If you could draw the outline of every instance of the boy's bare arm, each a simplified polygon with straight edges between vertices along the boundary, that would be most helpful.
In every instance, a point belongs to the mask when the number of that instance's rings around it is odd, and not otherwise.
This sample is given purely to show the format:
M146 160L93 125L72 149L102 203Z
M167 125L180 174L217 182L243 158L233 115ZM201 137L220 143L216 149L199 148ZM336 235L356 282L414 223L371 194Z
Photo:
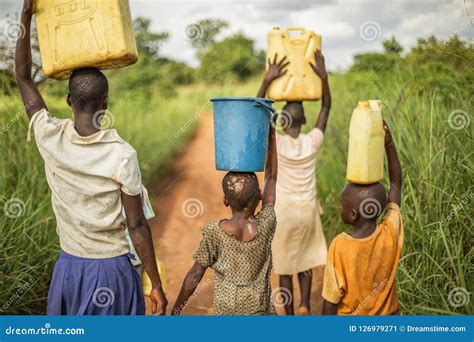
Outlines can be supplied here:
M325 315L337 315L337 309L338 305L336 304L334 304L323 299L323 309L322 314Z
M265 75L260 88L256 96L262 98L266 96L266 93L271 83L276 79L286 74L287 70L283 70L289 65L289 61L285 63L287 56L283 57L278 63L277 60L278 55L276 53L272 63L269 57L268 61L269 67Z
M394 141L393 141L390 130L387 124L384 121L385 139L385 147L388 163L388 170L390 182L390 187L388 195L388 202L392 202L401 205L402 174L401 167L397 152Z
M30 34L33 5L33 0L25 0L24 3L21 15L21 24L24 28L24 34L19 37L17 41L15 57L15 72L16 78L25 109L30 119L35 113L44 108L47 108L42 97L31 76L32 64L30 41Z
M324 57L318 49L315 53L315 64L310 63L313 70L320 78L322 82L322 106L315 126L325 133L326 127L330 112L331 106L331 96L329 84L328 79L328 75L326 69Z
M278 169L278 163L276 143L276 134L274 125L271 124L270 127L268 147L267 157L265 169L265 181L263 197L263 203L275 203L276 197L276 185Z
M171 312L171 315L180 315L180 314L189 298L191 297L201 280L204 275L206 268L197 262L196 261L188 272L183 282L181 289L177 298L174 306Z
M150 295L150 299L152 304L152 314L157 313L163 315L166 313L167 300L162 288L161 280L159 274L156 261L152 237L151 231L147 220L144 215L141 197L141 195L133 196L122 193L122 201L125 211L130 236L138 255L142 261L146 271L150 278L152 283L152 290Z

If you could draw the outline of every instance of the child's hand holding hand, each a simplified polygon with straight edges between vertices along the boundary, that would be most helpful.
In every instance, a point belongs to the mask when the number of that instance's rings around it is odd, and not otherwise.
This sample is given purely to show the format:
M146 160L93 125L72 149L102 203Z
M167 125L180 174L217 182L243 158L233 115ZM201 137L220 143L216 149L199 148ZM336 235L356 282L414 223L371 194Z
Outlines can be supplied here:
M314 64L310 62L309 63L314 72L322 79L326 79L327 77L327 73L325 65L325 60L320 50L316 50L314 54L315 62L315 64Z
M282 58L278 63L277 60L277 54L275 54L273 62L271 62L270 58L268 59L269 67L265 75L265 79L270 82L286 74L287 70L283 71L285 67L289 65L289 61L285 63L283 62L285 62L287 58L286 56Z
M152 309L152 314L156 314L157 313L160 315L165 315L166 313L166 309L168 302L166 297L163 291L162 287L157 288L155 287L151 290L150 297L150 298L152 306L151 311Z

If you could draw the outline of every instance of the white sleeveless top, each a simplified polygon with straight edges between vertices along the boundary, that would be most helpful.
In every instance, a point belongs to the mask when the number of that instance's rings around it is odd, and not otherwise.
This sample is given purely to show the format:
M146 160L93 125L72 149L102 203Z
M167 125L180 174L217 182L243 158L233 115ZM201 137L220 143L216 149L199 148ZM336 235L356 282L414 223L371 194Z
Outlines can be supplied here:
M278 171L278 178L276 186L277 198L292 201L308 201L316 199L316 179L315 175L316 159L317 154L324 140L323 132L318 128L314 128L308 134L300 133L298 137L294 138L288 135L277 135Z

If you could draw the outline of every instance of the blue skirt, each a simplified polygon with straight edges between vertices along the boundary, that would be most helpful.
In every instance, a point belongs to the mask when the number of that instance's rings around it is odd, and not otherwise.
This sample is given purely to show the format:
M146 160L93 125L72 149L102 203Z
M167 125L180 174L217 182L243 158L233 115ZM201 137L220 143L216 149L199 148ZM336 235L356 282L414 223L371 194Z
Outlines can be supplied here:
M144 315L145 311L144 297L139 276L133 266L127 254L111 258L99 259L92 259L73 256L61 250L60 256L55 265L49 290L47 315Z

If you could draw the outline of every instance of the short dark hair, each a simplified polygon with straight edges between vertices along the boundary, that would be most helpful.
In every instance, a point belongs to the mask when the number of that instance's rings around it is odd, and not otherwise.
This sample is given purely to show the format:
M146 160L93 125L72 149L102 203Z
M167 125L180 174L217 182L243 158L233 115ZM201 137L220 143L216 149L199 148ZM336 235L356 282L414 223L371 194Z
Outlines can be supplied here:
M289 115L289 118L284 118L288 123L288 127L296 127L303 124L305 120L305 115L303 106L301 101L288 101L283 108L283 115Z
M252 172L228 172L224 177L222 181L222 185L225 197L232 209L240 211L255 204L258 200L259 196L259 183L256 174Z
M96 68L81 68L73 71L69 79L69 94L73 105L77 108L82 109L89 105L94 106L98 106L103 97L108 94L108 81L104 74Z
M346 198L351 208L360 214L362 217L367 218L375 219L379 217L386 205L387 201L387 195L384 186L379 182L365 185L359 184L347 183L342 192L342 196Z

